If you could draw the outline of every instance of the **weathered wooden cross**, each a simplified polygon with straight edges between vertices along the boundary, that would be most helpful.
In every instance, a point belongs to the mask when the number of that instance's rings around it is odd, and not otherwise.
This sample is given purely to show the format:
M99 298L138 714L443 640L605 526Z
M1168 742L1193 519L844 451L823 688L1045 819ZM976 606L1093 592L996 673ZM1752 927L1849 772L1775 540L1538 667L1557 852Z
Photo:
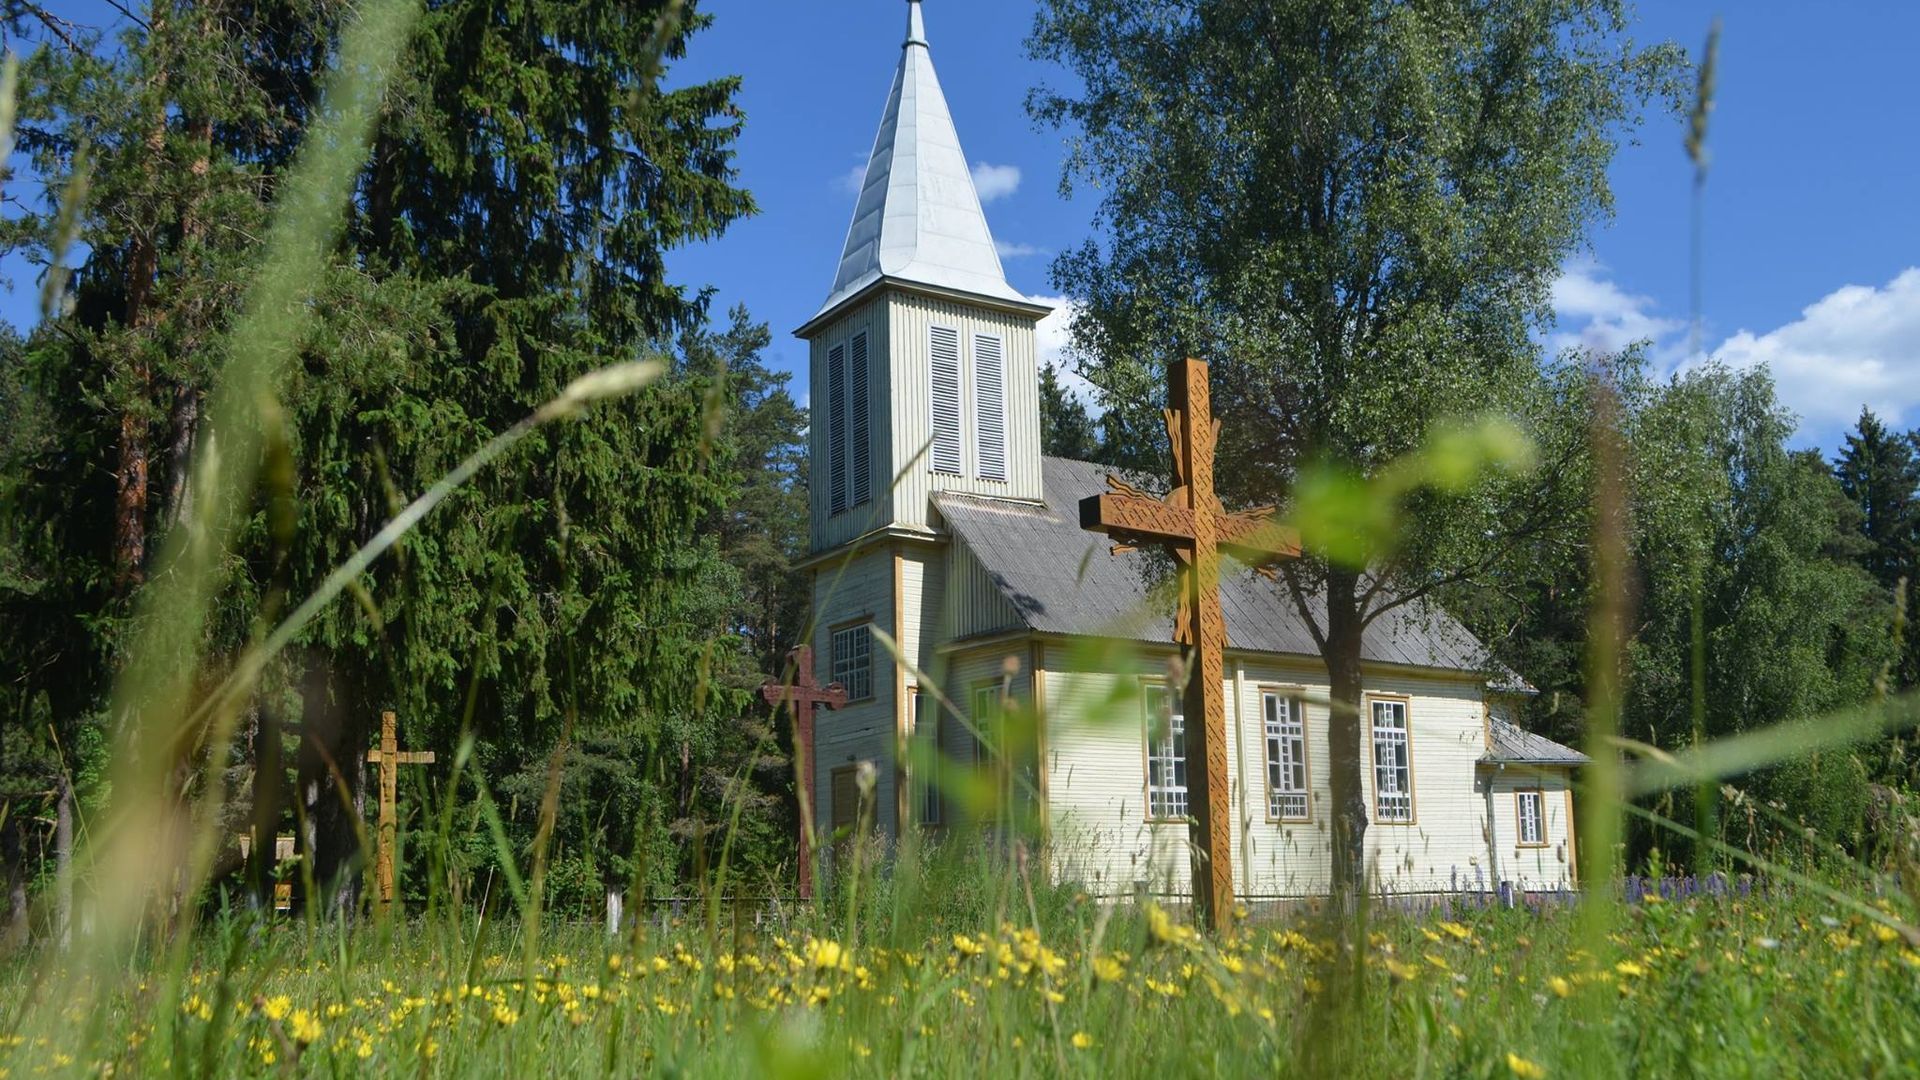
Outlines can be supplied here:
M847 699L845 688L837 682L822 686L818 685L813 674L813 649L804 645L789 653L789 663L794 672L792 683L770 677L761 688L763 698L776 709L787 708L794 725L794 751L797 761L800 813L798 836L798 865L797 888L799 896L804 899L812 896L811 806L814 784L814 711L817 705L838 710L846 705Z
M1201 768L1187 767L1194 860L1192 875L1195 905L1209 928L1225 928L1233 910L1231 821L1224 692L1225 623L1217 589L1223 552L1255 568L1299 555L1298 535L1270 524L1272 507L1227 514L1214 490L1214 459L1219 423L1211 415L1207 363L1189 358L1172 366L1165 419L1172 449L1174 489L1161 500L1110 475L1108 493L1084 498L1080 505L1082 527L1112 537L1117 552L1154 543L1168 549L1179 565L1179 608L1174 636L1187 659L1188 680L1183 697L1187 758L1200 760Z
M379 807L379 826L376 851L376 874L379 904L383 912L393 903L395 893L394 852L397 828L397 778L399 765L434 763L434 752L402 752L397 747L397 718L395 712L387 711L382 713L382 731L380 749L367 751L366 760L380 766Z

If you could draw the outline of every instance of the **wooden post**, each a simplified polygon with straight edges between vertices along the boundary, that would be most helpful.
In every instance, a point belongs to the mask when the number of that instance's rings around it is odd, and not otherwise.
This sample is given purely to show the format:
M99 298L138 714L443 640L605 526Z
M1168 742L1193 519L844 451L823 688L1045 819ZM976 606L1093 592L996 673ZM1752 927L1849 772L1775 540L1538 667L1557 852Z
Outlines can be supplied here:
M398 766L405 764L431 764L436 760L433 752L401 752L397 745L397 717L393 711L382 712L382 731L380 748L367 753L366 760L380 766L379 795L379 820L376 847L376 879L379 909L383 915L388 911L395 895L394 849L397 831L397 784Z
M1230 794L1224 696L1226 629L1217 586L1223 554L1257 568L1300 554L1297 534L1270 524L1271 507L1227 514L1214 490L1214 457L1219 424L1211 415L1207 364L1190 358L1172 366L1165 420L1172 448L1174 489L1163 500L1110 475L1108 493L1081 500L1082 527L1115 539L1115 553L1151 543L1166 548L1178 563L1180 578L1176 639L1186 655L1188 678L1183 701L1188 756L1200 758L1200 768L1188 767L1193 854L1192 882L1195 906L1206 926L1220 930L1230 921L1233 905Z
M814 712L816 707L843 708L847 700L845 689L837 682L822 686L817 684L813 671L813 652L810 646L802 646L788 654L793 673L791 684L772 677L762 685L762 697L777 710L786 707L794 726L793 744L796 761L796 781L799 810L797 892L801 899L812 897L812 859L811 814L814 780Z

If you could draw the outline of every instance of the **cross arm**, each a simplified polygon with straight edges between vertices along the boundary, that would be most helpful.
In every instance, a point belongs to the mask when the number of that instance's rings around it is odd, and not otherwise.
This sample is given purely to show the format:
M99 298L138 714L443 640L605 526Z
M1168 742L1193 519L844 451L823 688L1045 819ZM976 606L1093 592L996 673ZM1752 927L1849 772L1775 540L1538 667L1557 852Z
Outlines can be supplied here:
M1081 528L1098 532L1123 542L1144 542L1161 543L1189 541L1195 536L1191 512L1155 499L1124 493L1111 492L1084 498L1080 503Z
M1267 507L1227 515L1219 522L1218 541L1222 548L1235 558L1252 566L1260 566L1299 557L1301 553L1300 537L1297 530L1272 522L1273 508Z

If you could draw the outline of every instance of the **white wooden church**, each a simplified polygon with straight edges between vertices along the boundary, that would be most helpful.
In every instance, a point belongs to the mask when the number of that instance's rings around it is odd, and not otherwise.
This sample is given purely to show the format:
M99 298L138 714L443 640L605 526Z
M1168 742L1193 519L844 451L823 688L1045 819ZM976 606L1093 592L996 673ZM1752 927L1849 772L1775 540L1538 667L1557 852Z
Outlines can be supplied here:
M837 270L824 306L797 331L811 351L811 528L816 680L844 684L849 704L818 716L812 804L823 827L854 824L860 764L876 768L875 829L889 839L911 829L956 833L970 824L930 778L909 767L911 739L933 739L948 760L971 761L981 752L968 724L942 719L919 680L936 684L984 731L1004 694L1040 721L1036 739L1016 771L1046 833L1053 872L1108 896L1142 887L1181 894L1188 888L1187 768L1179 694L1165 688L1174 648L1170 605L1154 606L1149 569L1138 556L1110 556L1106 539L1079 528L1078 500L1103 491L1104 468L1041 455L1035 324L1050 311L1008 285L939 82L917 0L910 0L908 32ZM1576 841L1568 773L1586 758L1507 721L1523 682L1492 668L1481 645L1443 611L1411 608L1378 619L1365 640L1368 843L1379 889L1405 893L1573 885ZM1237 569L1220 580L1228 627L1226 700L1236 894L1254 901L1323 893L1329 877L1326 675L1300 616L1271 583ZM896 641L910 664L896 663L875 630Z

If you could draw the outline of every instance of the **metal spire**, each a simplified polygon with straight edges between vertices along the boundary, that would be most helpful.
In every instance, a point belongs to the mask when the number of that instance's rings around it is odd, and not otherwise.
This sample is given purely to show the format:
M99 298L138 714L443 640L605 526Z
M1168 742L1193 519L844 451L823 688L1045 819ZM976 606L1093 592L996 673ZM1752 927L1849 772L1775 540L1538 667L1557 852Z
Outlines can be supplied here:
M926 38L920 0L908 0L909 15L907 37L903 47L910 47L914 45L928 47L929 43Z

